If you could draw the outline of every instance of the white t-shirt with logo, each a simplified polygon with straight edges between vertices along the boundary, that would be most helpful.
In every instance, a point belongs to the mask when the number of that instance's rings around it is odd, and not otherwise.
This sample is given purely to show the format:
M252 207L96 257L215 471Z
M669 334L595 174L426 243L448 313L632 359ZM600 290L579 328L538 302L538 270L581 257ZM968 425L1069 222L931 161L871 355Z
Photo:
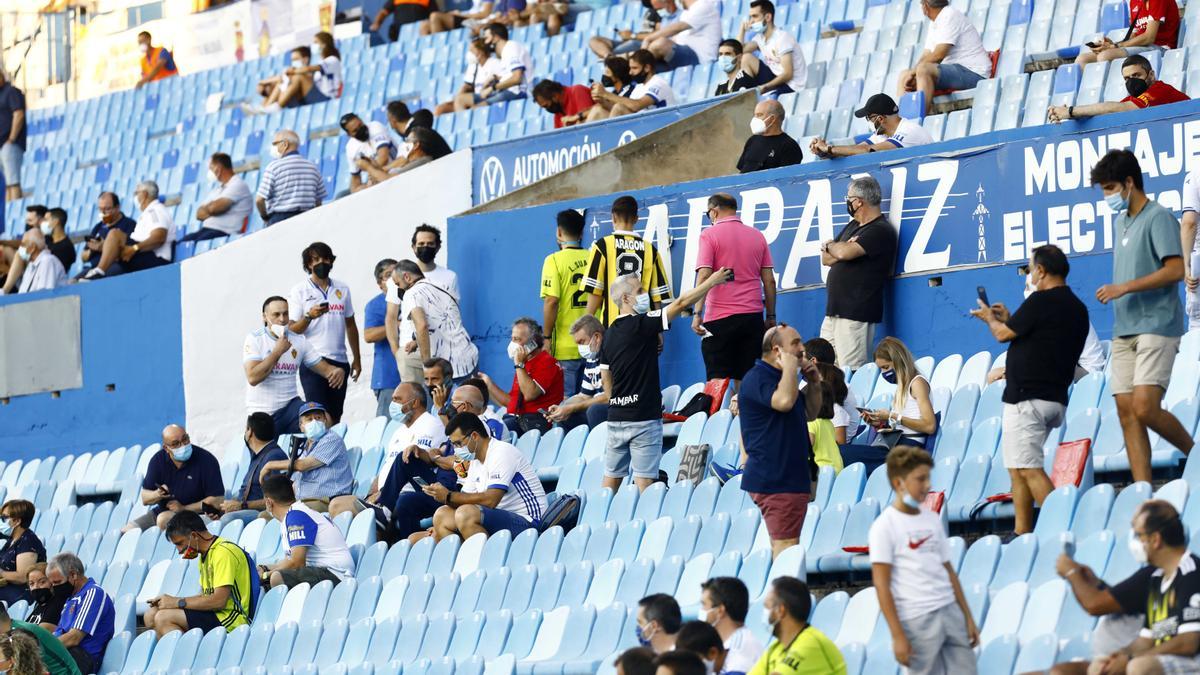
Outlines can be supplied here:
M397 427L388 444L377 479L377 485L381 490L395 461L404 461L400 457L405 448L414 445L426 450L435 451L430 453L435 455L440 454L447 439L444 426L438 417L426 410L412 422L411 426L402 424Z
M721 19L715 0L693 0L692 4L679 14L678 21L687 24L690 28L675 35L672 39L676 44L684 45L692 49L702 64L716 60L718 47L722 37Z
M892 135L874 134L868 139L868 143L873 145L879 143L888 142L898 148L913 147L934 142L932 136L917 122L902 118L895 131Z
M524 75L519 84L510 88L522 95L527 93L529 80L532 75L533 67L531 55L527 47L520 43L508 39L505 44L499 56L500 79L505 80L519 71Z
M322 94L331 99L335 99L340 96L343 82L342 75L342 63L338 57L332 55L319 61L320 71L314 73L314 84Z
M749 673L757 663L764 650L762 645L749 628L743 626L735 631L723 644L726 650L725 667L725 672L732 673Z
M346 331L346 319L355 316L349 287L341 281L330 278L328 290L322 290L310 279L306 279L292 288L289 297L289 321L294 322L299 321L312 308L325 302L329 302L329 311L317 318L311 320L304 335L319 356L341 362L347 362Z
M359 168L355 163L358 158L374 159L379 149L385 147L391 148L392 152L395 153L395 147L386 127L378 121L365 122L368 130L368 140L362 142L352 136L348 139L345 150L349 174L365 181L369 177L367 173Z
M506 490L496 508L514 513L532 521L540 520L547 506L546 496L542 485L529 461L519 449L509 443L493 439L489 443L484 461L474 460L470 463L467 476L462 482L462 492L467 493L481 493L494 488Z
M807 76L806 63L802 52L797 46L795 37L788 31L775 27L769 39L765 39L760 35L755 41L759 48L761 60L767 64L775 75L782 74L784 59L791 58L793 73L792 77L787 84L793 91L798 92L804 88Z
M136 226L130 237L134 243L144 241L157 229L166 229L166 236L163 243L152 251L156 256L168 262L172 260L173 243L175 238L176 227L172 217L163 204L156 199L149 202L136 222Z
M944 65L959 64L984 77L990 77L992 68L991 59L984 47L980 34L967 16L953 7L947 6L942 9L929 30L924 47L926 51L931 51L940 44L949 44L953 46L941 63Z
M464 71L463 79L465 83L471 85L476 92L498 80L502 75L501 61L493 55L481 64L475 63L469 63Z
M309 367L320 361L320 355L313 351L304 336L288 331L287 338L293 346L281 356L263 381L256 385L247 384L246 405L248 412L261 412L272 413L284 407L289 401L299 396L297 378L299 363ZM264 326L248 334L244 340L243 363L264 361L274 349L277 338Z
M674 93L667 81L656 73L645 82L637 84L629 98L636 101L649 95L655 101L651 107L660 108L675 105L676 101Z
M290 557L292 547L306 547L306 566L326 568L340 579L345 580L353 577L355 568L354 561L341 531L334 525L326 515L316 512L298 500L289 509L284 520L284 525L280 530L286 558Z
M942 608L954 602L953 590L944 564L950 560L950 551L940 517L923 506L917 515L904 514L889 504L872 525L869 532L869 559L872 564L879 563L891 565L891 589L900 621L910 620Z

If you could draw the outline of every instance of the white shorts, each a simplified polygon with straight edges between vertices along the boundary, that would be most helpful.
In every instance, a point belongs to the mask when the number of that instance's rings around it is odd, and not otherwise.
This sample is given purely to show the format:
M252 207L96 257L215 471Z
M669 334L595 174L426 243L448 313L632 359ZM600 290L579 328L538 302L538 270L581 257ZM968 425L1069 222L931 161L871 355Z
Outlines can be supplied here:
M1175 358L1179 350L1181 337L1169 337L1148 333L1134 336L1114 338L1112 342L1110 390L1113 395L1131 393L1136 386L1158 386L1165 391L1170 381Z
M1045 400L1033 399L1011 404L1005 402L1003 411L1001 443L1005 469L1023 469L1044 468L1044 445L1050 431L1062 424L1065 411L1064 404Z

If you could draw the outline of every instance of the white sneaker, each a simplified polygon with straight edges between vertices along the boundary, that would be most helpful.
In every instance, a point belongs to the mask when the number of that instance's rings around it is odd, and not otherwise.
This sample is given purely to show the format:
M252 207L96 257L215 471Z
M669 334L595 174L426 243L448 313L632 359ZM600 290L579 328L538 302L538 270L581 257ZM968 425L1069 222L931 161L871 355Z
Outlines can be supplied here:
M265 106L260 109L260 112L264 114L269 114L279 112L281 112L282 108L279 104L275 103Z
M239 105L244 114L248 116L253 116L261 113L262 111L260 108L250 103L244 102Z
M104 271L97 267L90 270L79 280L83 282L100 279L106 276Z

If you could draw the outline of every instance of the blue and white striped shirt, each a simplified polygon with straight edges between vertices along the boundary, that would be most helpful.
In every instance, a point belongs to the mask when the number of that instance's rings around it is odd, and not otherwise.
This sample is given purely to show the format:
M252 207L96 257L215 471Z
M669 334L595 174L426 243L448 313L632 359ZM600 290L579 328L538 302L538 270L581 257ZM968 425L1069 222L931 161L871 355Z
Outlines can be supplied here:
M309 210L319 205L327 197L324 182L318 166L295 151L269 163L263 171L257 192L257 197L265 199L268 214Z
M309 441L299 454L298 459L311 457L323 463L322 467L294 473L293 478L298 499L319 499L351 494L353 490L353 474L349 461L349 455L342 437L333 431L328 431L315 442Z
M113 602L105 592L93 579L89 578L83 587L66 601L61 614L59 622L54 632L54 636L61 636L74 629L78 629L86 634L79 646L98 662L103 656L105 648L114 635L115 613Z

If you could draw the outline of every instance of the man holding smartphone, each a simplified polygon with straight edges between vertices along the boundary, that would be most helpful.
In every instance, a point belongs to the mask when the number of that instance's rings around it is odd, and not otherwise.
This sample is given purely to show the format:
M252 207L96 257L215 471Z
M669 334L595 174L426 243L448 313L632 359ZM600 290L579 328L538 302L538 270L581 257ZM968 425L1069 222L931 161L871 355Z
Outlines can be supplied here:
M222 515L218 509L224 500L224 486L217 459L205 449L192 445L186 430L172 423L162 431L161 451L153 456L148 466L141 490L142 503L150 507L149 511L135 518L122 528L122 532L134 529L143 530L156 525L163 530L175 514L184 510L204 514L206 506L218 518Z
M1176 48L1180 23L1179 7L1174 0L1129 0L1130 20L1129 29L1124 38L1116 42L1105 36L1084 45L1075 61L1081 67L1090 63L1110 61L1133 55Z

